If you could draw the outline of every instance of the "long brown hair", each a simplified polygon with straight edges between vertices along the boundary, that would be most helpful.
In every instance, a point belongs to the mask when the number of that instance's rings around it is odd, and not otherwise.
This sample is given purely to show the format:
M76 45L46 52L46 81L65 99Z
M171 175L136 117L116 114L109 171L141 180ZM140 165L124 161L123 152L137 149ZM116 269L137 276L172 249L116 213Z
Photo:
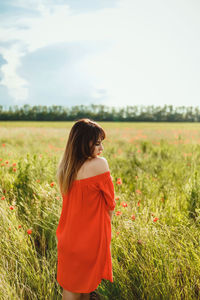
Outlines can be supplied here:
M65 150L63 156L60 161L57 170L57 174L56 174L58 181L61 193L66 194L69 190L73 181L75 180L78 171L83 164L89 157L93 157L94 147L100 137L101 140L105 139L106 135L105 132L101 126L92 120L85 118L77 120L74 125L73 125L69 134Z

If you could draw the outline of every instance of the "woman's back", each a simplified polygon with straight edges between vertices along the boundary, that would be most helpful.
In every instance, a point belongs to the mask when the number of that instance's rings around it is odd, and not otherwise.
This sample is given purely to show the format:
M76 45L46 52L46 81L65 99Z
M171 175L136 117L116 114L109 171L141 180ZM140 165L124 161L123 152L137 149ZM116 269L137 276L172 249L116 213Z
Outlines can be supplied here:
M58 253L58 257L57 280L64 289L76 293L89 293L97 288L103 278L113 282L112 265L110 243L111 245L111 222L108 211L114 209L116 205L114 191L114 186L111 177L110 171L106 169L108 167L106 159L102 158L94 158L83 165L78 175L84 177L79 177L73 182L72 187L69 193L63 195L63 202L61 215L56 232L58 243L57 247Z

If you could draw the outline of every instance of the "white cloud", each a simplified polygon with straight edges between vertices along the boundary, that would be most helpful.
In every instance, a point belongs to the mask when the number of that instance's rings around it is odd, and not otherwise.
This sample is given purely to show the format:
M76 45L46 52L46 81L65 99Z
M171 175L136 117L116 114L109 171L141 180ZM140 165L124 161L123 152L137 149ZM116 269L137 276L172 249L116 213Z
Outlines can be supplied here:
M111 33L106 29L110 16L111 9L105 12L75 15L71 15L69 6L65 5L58 5L50 6L48 10L43 4L43 2L38 0L35 4L35 8L40 15L36 18L25 18L14 20L12 24L2 24L4 25L0 30L0 40L5 43L12 42L11 46L1 47L0 53L7 62L1 69L3 74L3 78L0 83L8 88L9 94L17 101L22 101L28 98L28 94L27 83L25 79L21 78L16 70L20 65L20 58L28 53L38 50L40 48L59 43L80 41L90 41L101 40L103 41L107 38L111 37ZM26 8L32 5L33 1L26 2L18 0L16 4L21 7ZM102 26L102 19L104 22L104 26Z
M3 77L0 83L8 88L9 95L13 98L16 103L20 103L19 102L27 99L28 95L28 82L17 74L17 69L20 65L20 59L24 54L18 45L15 44L8 49L0 48L0 52L5 60L7 61L7 64L4 64L1 68L1 72L2 70Z

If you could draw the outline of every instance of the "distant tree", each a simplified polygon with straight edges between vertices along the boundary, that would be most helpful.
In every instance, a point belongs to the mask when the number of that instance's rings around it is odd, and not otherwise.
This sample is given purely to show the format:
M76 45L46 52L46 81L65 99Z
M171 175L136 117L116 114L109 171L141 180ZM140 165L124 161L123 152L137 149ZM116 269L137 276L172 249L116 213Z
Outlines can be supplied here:
M11 106L7 109L0 105L0 120L11 120L49 121L74 121L81 118L88 118L99 121L108 121L151 122L200 122L200 111L199 107L186 107L182 106L174 108L172 105L156 106L143 106L145 105L138 106L114 107L107 106L102 104L98 105L97 104L83 105L76 105L71 107L67 107L55 105L49 106L41 106L43 105L32 106L28 104L23 105L25 106L19 107L17 105Z

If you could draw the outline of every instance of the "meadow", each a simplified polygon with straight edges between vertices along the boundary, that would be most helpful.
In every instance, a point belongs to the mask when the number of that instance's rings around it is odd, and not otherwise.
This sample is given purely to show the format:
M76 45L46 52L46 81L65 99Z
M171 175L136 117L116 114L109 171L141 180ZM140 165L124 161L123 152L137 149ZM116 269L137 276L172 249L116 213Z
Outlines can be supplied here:
M112 220L112 236L111 247L113 270L113 283L103 279L97 290L106 300L165 299L200 299L200 123L122 123L99 122L106 132L107 136L103 142L104 150L102 154L108 161L115 189L116 206ZM57 249L56 230L62 206L62 199L60 195L55 175L57 166L65 147L69 131L74 122L0 122L0 234L1 238L0 259L0 299L5 300L40 299L50 300L61 299L62 290L56 280Z

